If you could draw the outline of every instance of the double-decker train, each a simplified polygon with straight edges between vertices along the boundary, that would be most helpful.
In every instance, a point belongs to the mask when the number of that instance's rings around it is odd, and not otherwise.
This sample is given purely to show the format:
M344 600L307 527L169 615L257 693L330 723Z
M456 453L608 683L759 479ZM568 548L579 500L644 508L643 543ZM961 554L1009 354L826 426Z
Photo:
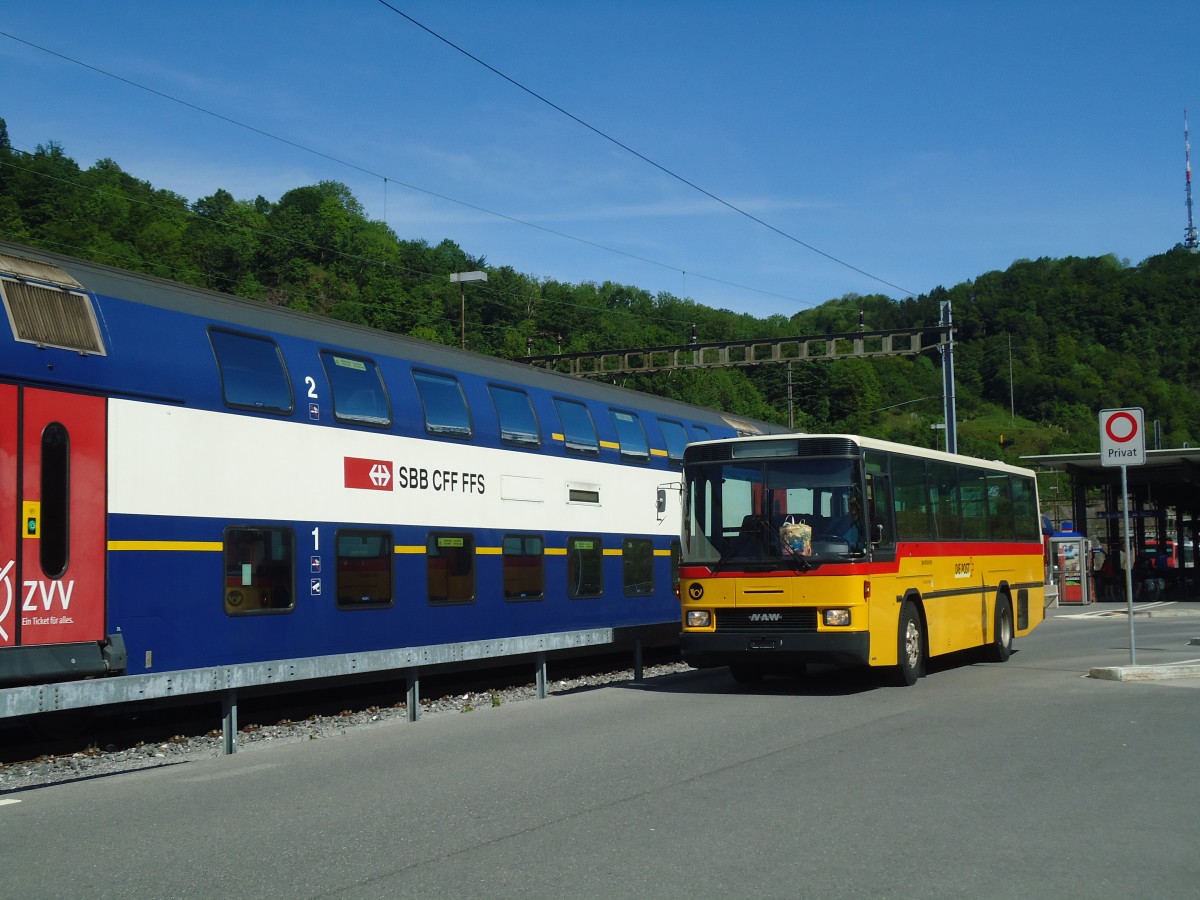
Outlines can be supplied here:
M681 609L676 595L680 466L688 442L754 432L764 426L685 404L24 247L0 242L0 293L8 328L0 333L0 687L121 673L133 675L603 628L677 627Z

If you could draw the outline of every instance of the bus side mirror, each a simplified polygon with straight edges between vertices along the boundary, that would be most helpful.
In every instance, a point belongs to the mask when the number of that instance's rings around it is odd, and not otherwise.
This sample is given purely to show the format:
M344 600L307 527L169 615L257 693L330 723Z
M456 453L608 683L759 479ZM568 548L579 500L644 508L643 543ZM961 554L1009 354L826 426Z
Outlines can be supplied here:
M659 515L664 514L666 511L667 503L666 490L662 488L658 488L656 498L656 510Z

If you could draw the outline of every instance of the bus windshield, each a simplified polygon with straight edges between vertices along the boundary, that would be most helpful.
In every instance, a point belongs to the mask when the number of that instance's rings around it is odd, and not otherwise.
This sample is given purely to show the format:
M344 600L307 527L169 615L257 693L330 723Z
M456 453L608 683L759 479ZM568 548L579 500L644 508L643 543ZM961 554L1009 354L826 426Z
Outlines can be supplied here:
M730 563L742 568L785 566L807 568L816 563L861 558L866 551L867 526L862 513L860 468L856 460L840 458L729 461L692 466L686 470L687 501L683 534L683 556L687 562L720 566Z

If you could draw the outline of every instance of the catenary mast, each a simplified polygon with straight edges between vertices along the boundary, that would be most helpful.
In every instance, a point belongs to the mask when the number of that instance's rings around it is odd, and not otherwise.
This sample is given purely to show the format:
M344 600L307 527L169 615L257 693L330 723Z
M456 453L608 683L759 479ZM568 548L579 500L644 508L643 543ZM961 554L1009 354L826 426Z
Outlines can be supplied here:
M1197 230L1193 223L1192 206L1190 156L1190 146L1188 132L1187 110L1185 107L1184 112L1185 162L1185 191L1187 214L1187 226L1185 231L1184 246L1195 253L1200 249L1200 242L1197 237Z

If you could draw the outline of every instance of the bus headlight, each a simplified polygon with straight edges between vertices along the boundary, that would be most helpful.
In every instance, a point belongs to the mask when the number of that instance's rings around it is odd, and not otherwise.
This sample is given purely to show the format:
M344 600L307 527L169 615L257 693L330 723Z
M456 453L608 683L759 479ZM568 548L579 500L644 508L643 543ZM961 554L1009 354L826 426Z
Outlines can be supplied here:
M845 608L836 608L823 610L823 621L825 626L849 626L851 619L850 610Z
M686 623L688 627L699 628L708 628L711 624L711 612L707 610L688 610L686 616Z

